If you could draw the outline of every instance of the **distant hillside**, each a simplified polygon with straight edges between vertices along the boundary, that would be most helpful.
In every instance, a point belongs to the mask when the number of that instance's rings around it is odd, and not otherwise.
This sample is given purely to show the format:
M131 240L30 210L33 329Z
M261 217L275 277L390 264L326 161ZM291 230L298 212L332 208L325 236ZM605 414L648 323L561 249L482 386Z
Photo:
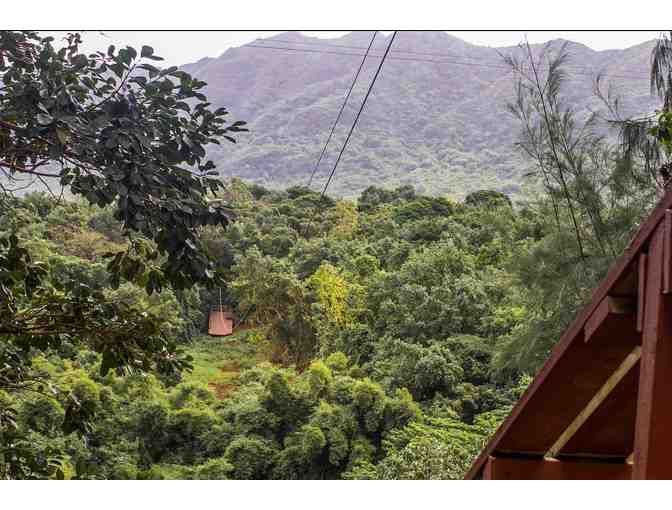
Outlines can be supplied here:
M370 184L393 185L412 184L422 193L462 195L474 189L489 188L517 194L528 163L514 148L519 126L504 109L513 92L513 78L497 52L508 53L518 48L490 48L473 45L442 32L400 32L341 163L330 193L352 196ZM372 34L356 32L337 39L323 40L291 32L252 43L304 51L246 47L229 49L218 58L206 58L183 67L208 83L207 93L215 105L228 107L234 118L250 121L251 133L240 135L238 145L224 144L211 152L224 176L237 176L270 186L284 186L306 182ZM592 93L594 75L600 70L616 76L608 78L624 98L626 107L633 112L649 111L659 104L649 93L648 68L653 41L623 50L595 51L581 44L570 43L569 82L570 100L586 112L599 106ZM369 58L314 186L322 186L380 59ZM374 55L381 55L389 36L378 35Z

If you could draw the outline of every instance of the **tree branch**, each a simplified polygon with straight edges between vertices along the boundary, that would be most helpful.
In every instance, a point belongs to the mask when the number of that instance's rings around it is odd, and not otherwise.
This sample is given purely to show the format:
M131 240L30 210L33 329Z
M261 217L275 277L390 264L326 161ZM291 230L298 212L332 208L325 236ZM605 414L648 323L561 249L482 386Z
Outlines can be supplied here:
M0 165L15 171L28 174L42 177L55 178L61 177L57 174L51 174L39 172L33 170L46 163L47 161L39 163L31 167L26 167L19 165L13 164L0 160Z

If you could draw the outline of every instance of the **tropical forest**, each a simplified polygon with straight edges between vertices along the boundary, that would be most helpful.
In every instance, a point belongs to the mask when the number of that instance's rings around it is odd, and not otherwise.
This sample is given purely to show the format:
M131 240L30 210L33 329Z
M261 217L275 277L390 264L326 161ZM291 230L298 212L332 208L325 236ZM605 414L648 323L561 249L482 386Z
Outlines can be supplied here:
M449 116L421 128L399 115L383 116L373 103L401 109L399 96L420 97L405 81L403 90L382 88L396 78L384 61L414 33L379 34L379 56L361 78L389 93L358 98L344 110L344 170L332 165L341 145L313 169L340 106L328 101L307 117L308 93L319 103L320 87L312 85L291 101L279 98L263 112L260 75L248 81L254 105L242 102L243 92L231 89L238 108L227 105L227 87L212 87L211 60L183 66L163 66L160 48L111 45L84 51L85 33L0 32L0 479L377 480L460 479L525 391L561 336L626 248L636 230L664 194L672 169L672 39L668 33L638 49L647 99L628 102L632 88L611 88L607 74L580 78L588 87L572 87L580 63L570 42L524 43L497 57L498 70L488 69L499 90L492 115L506 120L491 153L480 146L478 131L449 130ZM292 108L305 128L291 143L279 126ZM377 122L397 132L367 139L367 97ZM458 114L461 126L489 122L472 109ZM212 318L226 317L230 332L212 335ZM391 63L410 75L424 64L398 60ZM357 70L360 58L347 57L348 82ZM408 132L428 143L403 147ZM463 173L441 169L439 150L454 167ZM246 53L233 49L227 58L244 63ZM346 161L350 136L355 156ZM311 163L295 165L298 152ZM371 34L358 33L365 49ZM440 38L418 35L436 46ZM451 140L471 140L458 147ZM296 42L301 34L283 35Z

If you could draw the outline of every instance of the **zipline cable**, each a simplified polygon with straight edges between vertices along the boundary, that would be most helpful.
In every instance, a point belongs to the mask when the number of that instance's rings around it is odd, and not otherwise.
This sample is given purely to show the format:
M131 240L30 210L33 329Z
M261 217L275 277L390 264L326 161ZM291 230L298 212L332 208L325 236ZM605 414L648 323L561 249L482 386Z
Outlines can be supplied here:
M366 93L356 117L355 118L348 134L332 170L321 194L322 198L325 195L329 185L334 175L341 158L346 148L363 110L384 63L396 36L397 31L394 31L379 65Z
M311 186L314 177L325 154L327 148L331 140L336 127L341 117L345 107L351 94L371 48L376 37L377 31L374 31L372 38L356 73L334 123L333 124L325 144L312 172L308 181L307 187Z

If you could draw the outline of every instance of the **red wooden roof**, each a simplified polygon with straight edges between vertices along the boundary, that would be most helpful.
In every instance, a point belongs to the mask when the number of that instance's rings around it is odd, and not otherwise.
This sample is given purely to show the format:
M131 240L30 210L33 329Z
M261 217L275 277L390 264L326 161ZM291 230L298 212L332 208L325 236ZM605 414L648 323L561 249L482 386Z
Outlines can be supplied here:
M598 392L610 381L631 353L638 353L637 346L642 344L643 308L646 256L652 238L672 204L672 192L668 192L641 226L625 251L593 294L592 299L565 332L527 390L477 458L466 475L467 479L482 478L488 459L499 457L505 460L497 465L506 465L506 459L543 459L583 411L592 405ZM633 451L637 410L640 365L638 357L614 386L579 425L553 456L557 459L598 458L606 461L623 462ZM667 245L665 253L669 263L671 247ZM662 256L655 259L662 265Z

